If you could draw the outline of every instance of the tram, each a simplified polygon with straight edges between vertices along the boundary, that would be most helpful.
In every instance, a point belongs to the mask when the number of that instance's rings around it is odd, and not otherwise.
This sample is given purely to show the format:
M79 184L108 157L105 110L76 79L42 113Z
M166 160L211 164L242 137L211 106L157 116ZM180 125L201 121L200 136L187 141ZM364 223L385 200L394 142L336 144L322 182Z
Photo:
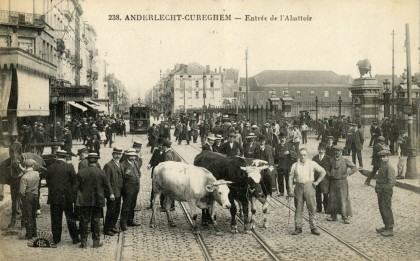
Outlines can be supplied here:
M143 133L147 133L148 129L150 126L150 111L148 106L147 105L143 105L135 104L137 105L132 105L129 109L130 131L130 133L136 133L140 134Z

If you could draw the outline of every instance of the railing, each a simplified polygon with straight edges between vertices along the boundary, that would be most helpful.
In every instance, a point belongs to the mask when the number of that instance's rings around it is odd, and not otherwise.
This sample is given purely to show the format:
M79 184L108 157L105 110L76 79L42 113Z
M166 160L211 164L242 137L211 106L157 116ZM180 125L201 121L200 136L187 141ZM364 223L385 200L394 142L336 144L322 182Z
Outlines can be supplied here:
M14 11L0 10L0 23L6 24L25 25L43 26L45 23L45 15L41 15L30 13L18 12Z

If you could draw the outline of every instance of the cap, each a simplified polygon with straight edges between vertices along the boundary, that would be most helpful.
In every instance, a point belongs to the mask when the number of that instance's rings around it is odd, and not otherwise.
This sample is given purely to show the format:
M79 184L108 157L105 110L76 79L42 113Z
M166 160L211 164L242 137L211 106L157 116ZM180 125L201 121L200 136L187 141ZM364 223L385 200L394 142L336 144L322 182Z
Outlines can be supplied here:
M391 154L389 150L385 149L386 150L382 150L378 152L378 156L389 156Z
M230 132L229 137L231 137L235 138L236 136L236 134L232 133L231 134Z
M31 159L28 159L24 161L24 163L26 167L30 167L34 166L37 162L35 160Z
M252 133L252 132L248 134L249 135L244 138L254 138L258 137L254 134L256 133Z
M343 147L339 145L337 145L333 146L334 151L335 150L339 150L342 151L345 149Z
M58 158L67 158L68 156L68 152L63 150L57 150L56 154Z
M84 148L79 149L77 153L77 155L79 155L83 153L88 152L88 150L85 146Z
M137 141L134 141L133 146L134 147L141 147L142 145L142 143Z
M122 148L116 147L114 147L112 153L115 153L122 154L123 152Z
M382 136L380 136L376 139L379 141L385 141L385 138Z
M87 157L87 159L99 159L100 158L97 153L89 153Z

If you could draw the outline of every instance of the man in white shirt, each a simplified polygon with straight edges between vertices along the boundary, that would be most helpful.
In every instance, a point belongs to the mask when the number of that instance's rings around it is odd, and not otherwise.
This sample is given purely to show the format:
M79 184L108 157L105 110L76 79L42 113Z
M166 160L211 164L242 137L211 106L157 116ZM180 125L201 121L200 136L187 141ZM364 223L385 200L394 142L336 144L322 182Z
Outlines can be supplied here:
M296 210L295 215L295 230L291 235L297 235L302 233L303 213L303 207L305 201L309 214L309 221L311 233L315 235L320 235L320 233L317 229L315 220L316 210L316 203L315 188L322 180L325 177L326 173L325 169L315 162L306 158L308 153L304 147L299 150L299 160L292 165L289 177L289 187L292 188L293 182L295 183L294 194L291 190L288 195L294 198L295 206ZM314 172L316 171L320 173L318 179L314 182Z

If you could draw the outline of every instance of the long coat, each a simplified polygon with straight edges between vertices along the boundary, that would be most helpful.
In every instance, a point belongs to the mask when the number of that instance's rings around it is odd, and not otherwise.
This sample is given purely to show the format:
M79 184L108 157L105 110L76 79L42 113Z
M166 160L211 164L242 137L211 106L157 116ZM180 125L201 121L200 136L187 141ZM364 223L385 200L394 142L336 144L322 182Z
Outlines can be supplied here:
M121 167L112 159L107 163L105 164L104 169L105 174L110 184L112 190L111 192L116 198L121 197L121 192L123 185L123 181Z
M320 160L320 156L318 155L316 155L311 159L315 162L323 168L324 168L327 173L328 173L331 171L332 165L332 161L331 163L332 158L329 156L325 154L322 160ZM320 186L322 193L328 193L329 191L329 184L330 182L328 178L328 175L326 175L320 183ZM316 172L315 175L315 180L317 180L319 176L319 173Z
M46 181L48 188L48 204L55 204L64 205L74 203L76 199L77 185L76 173L74 168L72 164L65 162L61 160L57 160L57 161L47 167Z
M122 192L123 196L125 192L130 194L130 191L135 191L140 189L140 170L134 162L134 161L130 164L131 163L127 159L122 162L121 163L121 168L123 180L123 188Z
M356 149L358 150L362 150L364 141L364 138L362 132L358 129L357 128L350 136L350 144L355 144Z
M80 170L77 176L78 183L78 187L76 203L77 206L86 207L105 207L105 196L107 197L112 194L112 190L109 182L106 176L104 171L100 169L93 165L90 165L86 168Z
M235 141L234 140L232 147L230 146L230 142L227 142L222 145L222 153L228 156L236 156L241 155L243 154L243 150L239 143Z

